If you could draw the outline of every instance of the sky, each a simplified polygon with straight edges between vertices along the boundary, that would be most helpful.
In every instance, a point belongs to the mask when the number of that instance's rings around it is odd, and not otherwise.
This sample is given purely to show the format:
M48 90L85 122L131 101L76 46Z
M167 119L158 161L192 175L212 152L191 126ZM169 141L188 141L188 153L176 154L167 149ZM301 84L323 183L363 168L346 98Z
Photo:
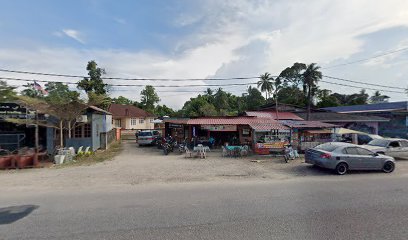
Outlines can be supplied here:
M254 77L266 72L276 75L295 62L316 63L321 67L324 75L370 83L400 87L408 87L408 50L353 64L330 68L336 65L351 62L408 47L408 0L373 1L369 0L269 0L120 0L76 0L64 1L42 0L0 0L0 68L5 69L64 74L87 75L86 63L94 59L100 67L105 68L108 77L153 78L209 78ZM203 92L207 87L156 87L161 103L177 109L181 108L184 102L198 94L190 91ZM237 83L254 83L256 80L212 81L193 80L178 82L132 82L121 80L108 80L112 84L174 85L181 86L192 84L203 85ZM370 86L329 79L322 80L337 83L358 85L357 89L321 82L320 86L337 92L350 94ZM141 87L112 87L111 96L121 95L134 100L140 100ZM14 77L54 81L68 81L75 82L79 79L27 75L0 72L0 77ZM385 90L403 91L371 86L380 89L394 101L407 100L407 94L386 92ZM246 90L247 86L223 87L227 91L240 95ZM20 86L24 82L8 81L12 85Z

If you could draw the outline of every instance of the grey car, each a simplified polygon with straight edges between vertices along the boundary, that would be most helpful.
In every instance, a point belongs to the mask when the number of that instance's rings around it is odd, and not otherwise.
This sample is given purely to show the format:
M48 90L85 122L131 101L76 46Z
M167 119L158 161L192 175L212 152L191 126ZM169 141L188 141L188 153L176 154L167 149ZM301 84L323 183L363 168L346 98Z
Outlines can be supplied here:
M314 148L308 149L305 154L305 162L311 164L325 168L334 170L338 175L344 175L349 170L381 170L387 173L391 173L395 168L395 161L393 157L382 155L371 151L358 145L340 142L331 142L319 145Z
M390 138L385 138L381 139L375 139L371 141L366 145L361 146L369 150L377 153L382 154L396 158L401 158L405 159L408 158L408 140L404 139Z
M156 130L143 130L145 131L141 131L137 132L137 141L139 146L146 145L150 145L154 144L158 137L160 137L160 132Z

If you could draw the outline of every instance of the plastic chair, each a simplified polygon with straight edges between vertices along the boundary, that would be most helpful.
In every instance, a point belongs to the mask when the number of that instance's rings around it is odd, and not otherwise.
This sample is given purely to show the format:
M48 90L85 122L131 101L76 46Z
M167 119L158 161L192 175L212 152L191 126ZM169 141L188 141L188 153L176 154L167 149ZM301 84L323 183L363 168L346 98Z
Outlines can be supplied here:
M83 150L83 146L80 146L78 149L77 154L80 155L84 153Z
M185 158L192 158L193 156L193 152L187 147L184 148L185 152Z

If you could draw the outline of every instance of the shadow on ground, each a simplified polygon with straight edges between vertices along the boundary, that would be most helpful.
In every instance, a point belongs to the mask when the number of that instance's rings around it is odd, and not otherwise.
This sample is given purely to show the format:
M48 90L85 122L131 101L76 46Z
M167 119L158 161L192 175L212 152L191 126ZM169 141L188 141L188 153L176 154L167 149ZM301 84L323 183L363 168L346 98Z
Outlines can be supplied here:
M2 208L0 208L0 225L13 223L14 222L19 220L27 216L32 212L40 206L34 205L21 205L19 206L13 206Z

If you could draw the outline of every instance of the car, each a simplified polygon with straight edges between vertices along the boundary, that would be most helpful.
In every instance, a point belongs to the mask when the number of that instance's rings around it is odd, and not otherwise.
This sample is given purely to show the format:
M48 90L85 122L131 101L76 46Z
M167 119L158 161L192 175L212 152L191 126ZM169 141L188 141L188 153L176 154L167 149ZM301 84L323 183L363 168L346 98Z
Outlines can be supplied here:
M137 142L139 146L146 145L154 145L158 138L160 138L161 135L159 131L155 130L144 130L136 133L137 138Z
M392 138L383 138L381 139L375 139L371 141L367 144L362 146L365 148L372 151L377 153L386 155L391 156L395 158L408 158L408 140L404 139Z
M331 142L322 144L310 149L306 150L305 157L305 162L311 164L324 168L331 169L340 175L344 175L349 170L381 170L387 173L393 172L395 168L395 161L393 157L379 154L371 151L358 145L341 142Z
M356 134L357 136L357 141L358 145L363 145L367 144L371 141L375 139L380 139L384 138L378 135L372 134ZM352 140L351 136L348 136L343 138L342 142L352 143L353 140Z

